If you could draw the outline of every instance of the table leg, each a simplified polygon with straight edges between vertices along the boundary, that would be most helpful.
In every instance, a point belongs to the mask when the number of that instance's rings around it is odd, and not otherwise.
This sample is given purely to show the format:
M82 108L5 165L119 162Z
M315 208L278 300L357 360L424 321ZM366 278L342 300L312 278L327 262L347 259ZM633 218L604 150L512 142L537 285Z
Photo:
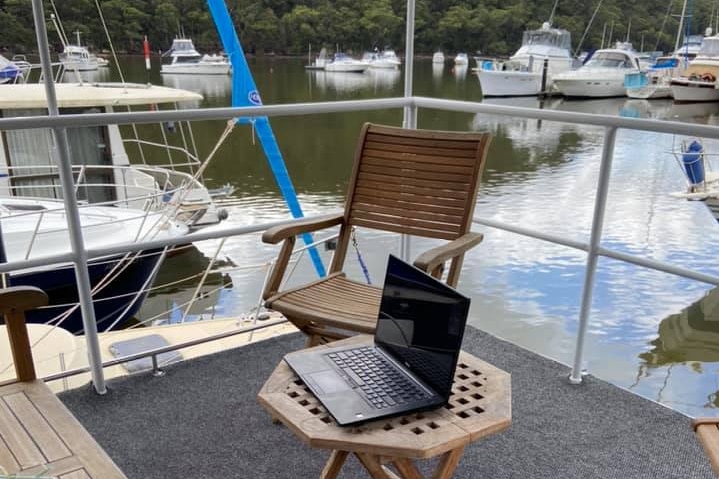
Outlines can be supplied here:
M380 461L380 457L376 455L364 453L359 453L355 452L354 454L369 473L373 479L404 479L399 477L390 470L382 465Z
M321 474L320 479L335 479L340 471L345 461L348 454L348 451L333 450Z
M395 466L399 472L401 476L405 479L423 479L422 475L416 467L414 463L411 459L404 458L400 458L393 461Z
M451 479L453 474L457 467L464 450L464 445L454 449L443 454L438 465L433 474L432 479Z

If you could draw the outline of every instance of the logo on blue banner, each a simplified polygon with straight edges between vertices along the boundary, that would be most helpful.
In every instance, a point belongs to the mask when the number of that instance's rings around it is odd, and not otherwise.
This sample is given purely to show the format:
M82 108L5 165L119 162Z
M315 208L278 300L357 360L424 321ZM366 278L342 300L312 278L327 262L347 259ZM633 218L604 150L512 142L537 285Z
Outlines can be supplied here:
M257 90L253 90L248 93L248 99L252 104L257 105L262 105L261 99L259 94Z

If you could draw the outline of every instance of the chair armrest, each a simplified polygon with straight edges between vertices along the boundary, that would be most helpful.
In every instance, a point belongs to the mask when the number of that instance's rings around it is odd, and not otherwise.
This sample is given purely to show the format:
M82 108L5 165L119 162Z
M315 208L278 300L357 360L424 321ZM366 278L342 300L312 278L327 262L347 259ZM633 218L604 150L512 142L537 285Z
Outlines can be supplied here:
M417 257L414 262L415 266L432 275L437 268L442 266L445 262L459 256L478 244L483 240L483 234L476 232L469 232L454 240L426 251Z
M692 424L693 430L696 432L699 426L706 425L715 425L715 426L719 425L719 417L698 417L692 420Z
M17 380L22 381L31 381L36 379L36 375L28 333L25 321L25 311L31 310L48 303L48 297L41 289L30 286L18 286L0 289L0 315L4 316L10 343Z
M270 228L263 233L262 240L264 243L275 244L290 237L296 236L300 234L312 232L338 225L342 222L345 213L336 213L332 214L310 219L301 219Z
M262 240L264 243L275 244L284 240L284 242L278 255L263 292L263 298L267 299L277 293L283 278L294 247L296 236L301 234L308 233L338 225L342 223L344 217L344 213L337 213L313 219L298 220L290 223L270 228L263 233Z

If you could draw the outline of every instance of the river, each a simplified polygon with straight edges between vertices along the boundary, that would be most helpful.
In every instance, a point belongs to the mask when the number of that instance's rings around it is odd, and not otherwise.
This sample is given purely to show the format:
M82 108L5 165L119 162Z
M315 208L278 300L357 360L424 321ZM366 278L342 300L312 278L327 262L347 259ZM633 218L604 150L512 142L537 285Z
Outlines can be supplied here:
M719 296L709 285L600 258L586 346L586 368L596 376L692 415L712 415L719 404L719 309L714 312ZM476 215L580 241L588 241L604 131L598 128L515 118L433 111L419 113L419 127L455 130L490 130L494 136L480 190ZM485 241L467 256L458 289L472 297L470 324L559 361L571 364L578 321L586 255L580 251L476 225L474 229L485 233ZM703 204L672 198L668 193L685 190L684 178L672 150L681 139L667 135L619 130L602 244L609 248L718 275L715 258L719 250L719 226ZM313 215L341 209L359 129L364 121L400 125L402 112L396 110L274 118L271 123L306 215ZM393 97L403 95L403 79L401 71L370 71L360 75L304 71L302 59L259 58L248 60L264 103L269 104ZM224 224L237 226L289 217L250 125L237 126L207 168L205 179L209 188L230 184L236 189L226 206L231 214ZM261 266L276 255L278 248L260 243L259 234L227 239L218 255L216 266L203 290L205 294L192 308L186 320L241 315L257 304L265 272ZM719 104L674 105L671 101L640 101L621 98L589 101L540 100L530 99L485 100L492 103L710 124L719 122ZM455 69L448 63L438 69L425 59L415 61L415 95L475 101L482 101L478 80L470 71ZM205 95L202 103L185 107L230 106L230 77L160 76L157 63L148 78L154 83L197 91ZM161 288L147 299L139 318L181 321L184 307L164 315L159 312L189 301L197 283L192 280ZM387 253L399 251L396 237L361 230L358 234L359 251L367 263L373 283L381 284ZM169 259L155 284L165 284L186 275L202 273L221 241L206 241L188 254ZM224 121L192 124L201 159L210 153L227 125ZM148 80L141 58L121 58L125 78L141 83ZM294 285L313 277L312 264L304 257L290 281ZM361 279L357 257L353 251L348 257L350 274ZM117 69L97 73L94 79L117 79ZM411 246L416 253L433 243L415 239ZM159 138L159 133L147 126L141 132ZM706 140L705 147L716 150L719 145ZM331 253L321 251L326 263Z

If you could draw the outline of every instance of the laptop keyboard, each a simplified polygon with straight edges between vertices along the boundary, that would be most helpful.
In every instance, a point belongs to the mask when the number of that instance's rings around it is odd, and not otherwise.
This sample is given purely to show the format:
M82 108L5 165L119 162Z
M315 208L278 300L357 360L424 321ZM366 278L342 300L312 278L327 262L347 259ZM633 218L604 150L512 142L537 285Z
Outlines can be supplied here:
M400 405L429 397L430 395L410 380L400 371L373 348L369 347L363 347L329 354L327 355L361 390L369 402L378 409Z

